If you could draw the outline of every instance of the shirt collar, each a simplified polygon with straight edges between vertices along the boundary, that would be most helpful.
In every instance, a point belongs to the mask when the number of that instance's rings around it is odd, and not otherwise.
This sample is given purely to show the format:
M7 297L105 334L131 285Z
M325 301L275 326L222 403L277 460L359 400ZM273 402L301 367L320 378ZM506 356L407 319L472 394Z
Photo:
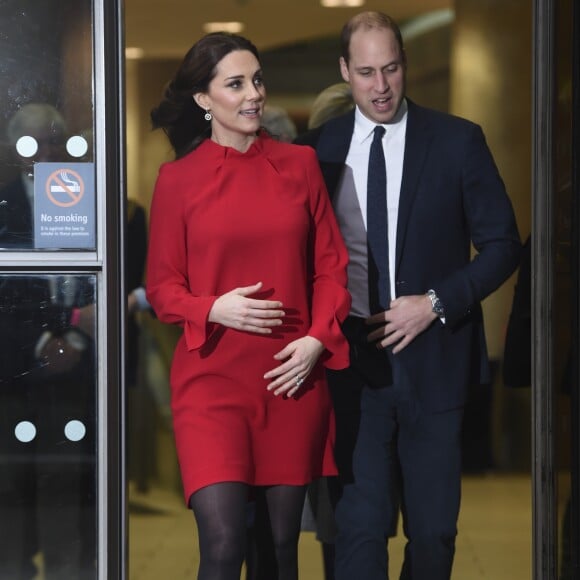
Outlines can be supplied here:
M362 113L357 105L355 109L355 115L354 138L360 144L364 143L364 141L372 137L374 129L378 124L369 119ZM399 110L391 123L381 125L386 129L386 134L393 132L399 127L404 124L408 110L408 107L406 99L402 99Z

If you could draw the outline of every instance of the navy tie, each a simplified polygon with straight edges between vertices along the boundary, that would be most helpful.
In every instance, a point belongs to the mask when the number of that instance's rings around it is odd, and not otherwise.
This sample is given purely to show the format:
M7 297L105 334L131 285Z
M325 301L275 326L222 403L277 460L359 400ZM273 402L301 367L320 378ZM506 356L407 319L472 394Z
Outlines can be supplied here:
M367 188L367 229L368 253L369 305L371 314L387 310L390 303L389 250L388 237L388 224L385 159L382 144L382 138L386 129L380 125L375 127L373 140L370 149Z

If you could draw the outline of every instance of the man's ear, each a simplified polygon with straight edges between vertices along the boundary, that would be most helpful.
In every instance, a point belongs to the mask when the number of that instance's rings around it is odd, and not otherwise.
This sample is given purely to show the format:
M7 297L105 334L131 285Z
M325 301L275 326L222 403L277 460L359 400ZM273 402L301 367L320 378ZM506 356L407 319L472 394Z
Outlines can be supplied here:
M350 82L350 77L348 67L348 65L344 58L345 57L340 57L339 60L340 69L341 75L344 81L348 83Z

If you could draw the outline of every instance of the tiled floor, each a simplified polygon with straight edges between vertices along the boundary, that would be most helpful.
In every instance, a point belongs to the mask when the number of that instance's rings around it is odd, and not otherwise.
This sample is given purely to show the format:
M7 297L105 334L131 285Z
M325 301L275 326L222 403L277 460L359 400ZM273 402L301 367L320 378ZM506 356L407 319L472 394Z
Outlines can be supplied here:
M529 478L525 476L488 475L479 477L465 477L463 484L463 494L453 580L529 580L531 576L531 491ZM130 557L130 580L157 580L161 579L184 580L195 579L198 559L193 516L185 508L179 495L161 490L154 490L147 494L131 493L129 553ZM312 533L304 532L300 541L300 580L323 580L320 546ZM391 578L397 578L401 563L404 540L401 534L390 542Z

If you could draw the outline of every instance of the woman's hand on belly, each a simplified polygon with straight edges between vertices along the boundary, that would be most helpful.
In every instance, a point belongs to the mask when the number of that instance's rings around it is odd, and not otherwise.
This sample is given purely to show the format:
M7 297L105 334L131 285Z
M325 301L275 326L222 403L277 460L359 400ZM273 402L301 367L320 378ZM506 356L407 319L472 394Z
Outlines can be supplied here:
M248 297L262 289L262 281L250 286L236 288L216 299L210 310L208 318L210 322L218 323L224 326L238 330L262 334L268 334L272 333L272 328L282 324L282 318L285 314L280 301L257 299Z
M300 387L312 370L321 354L324 350L324 345L316 338L309 336L305 336L290 343L281 351L274 356L275 360L285 362L265 373L264 379L274 379L266 388L275 395L285 394L286 396L291 397L298 391Z

